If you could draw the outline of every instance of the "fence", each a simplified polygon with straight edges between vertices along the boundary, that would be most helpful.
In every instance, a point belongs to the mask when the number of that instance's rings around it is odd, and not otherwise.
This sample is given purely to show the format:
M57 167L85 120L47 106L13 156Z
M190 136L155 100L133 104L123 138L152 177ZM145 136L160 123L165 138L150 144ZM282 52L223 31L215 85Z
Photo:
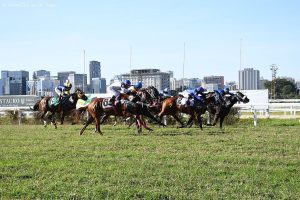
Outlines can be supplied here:
M245 116L248 117L253 115L254 123L255 127L257 124L257 118L300 118L300 99L288 99L284 100L270 100L270 103L264 104L250 104L252 103L244 104L237 104L233 106L240 109L239 113L241 117ZM13 111L18 113L19 124L21 124L21 119L24 117L32 117L34 112L30 110L29 106L33 106L41 97L26 95L16 95L14 96L0 96L0 116L5 115L5 111ZM99 97L94 95L90 97ZM106 93L103 97L107 97Z

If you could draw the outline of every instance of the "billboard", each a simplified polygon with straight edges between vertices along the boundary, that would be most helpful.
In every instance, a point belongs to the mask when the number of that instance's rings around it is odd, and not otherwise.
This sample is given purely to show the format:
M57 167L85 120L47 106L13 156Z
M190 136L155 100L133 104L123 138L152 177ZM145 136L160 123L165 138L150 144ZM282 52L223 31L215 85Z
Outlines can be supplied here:
M5 96L0 96L0 107L22 107L33 106L39 99L40 101L40 97L31 95L7 95Z

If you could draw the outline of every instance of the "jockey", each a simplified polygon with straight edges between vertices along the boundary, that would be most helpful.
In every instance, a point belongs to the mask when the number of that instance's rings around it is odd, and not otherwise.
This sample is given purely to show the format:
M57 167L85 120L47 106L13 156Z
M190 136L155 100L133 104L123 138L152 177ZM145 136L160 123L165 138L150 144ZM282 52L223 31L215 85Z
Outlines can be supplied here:
M220 93L223 99L227 97L232 97L234 94L230 92L229 88L227 87L226 87L220 91ZM225 104L226 106L226 103Z
M138 82L136 82L138 83L134 85L129 88L128 87L128 91L134 94L136 94L142 87L142 82L140 81Z
M169 88L165 88L163 91L162 95L164 96L162 97L170 97L171 95L170 96L170 92Z
M191 95L192 99L190 99L190 105L193 106L194 104L194 102L204 103L204 99L205 97L203 93L205 90L201 85L200 87L199 87L195 89L189 89L185 90L189 95L190 97ZM198 95L200 94L201 96ZM202 95L203 94L203 97Z
M232 96L233 94L229 92L229 88L227 87L221 90L216 90L214 91L216 95L215 97L217 102L221 104L222 105L226 105L226 103L224 99L225 95L229 95Z
M205 93L207 90L201 86L197 87L195 90L195 94L196 92L197 96L201 95L200 99L204 100L206 94Z
M115 103L116 105L119 100L121 92L122 93L127 93L128 91L128 89L131 84L130 80L126 80L123 82L116 82L112 83L109 87L108 85L108 90L111 94L112 92L112 96L110 101L112 102L116 99L117 101Z
M56 87L55 86L55 91L58 95L60 99L63 97L68 96L70 95L70 91L72 87L72 85L70 81L68 80L66 80L64 84L65 85L60 85Z
M228 87L226 87L220 91L220 94L224 97L226 95L230 95L231 96L235 94L231 93Z

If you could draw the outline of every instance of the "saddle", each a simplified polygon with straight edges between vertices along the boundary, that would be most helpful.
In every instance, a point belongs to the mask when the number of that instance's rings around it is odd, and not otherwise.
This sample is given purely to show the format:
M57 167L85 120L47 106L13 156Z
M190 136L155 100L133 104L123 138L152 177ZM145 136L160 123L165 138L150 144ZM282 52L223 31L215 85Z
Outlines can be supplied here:
M115 105L115 98L107 98L103 99L102 103L102 107L105 108L109 108L115 106L114 103Z
M49 106L51 107L52 106L58 106L60 104L60 100L59 97L55 96L54 98L53 96L49 102Z
M190 98L182 97L181 96L177 98L176 104L180 106L183 105L186 107L191 106L195 105L194 104L194 100Z

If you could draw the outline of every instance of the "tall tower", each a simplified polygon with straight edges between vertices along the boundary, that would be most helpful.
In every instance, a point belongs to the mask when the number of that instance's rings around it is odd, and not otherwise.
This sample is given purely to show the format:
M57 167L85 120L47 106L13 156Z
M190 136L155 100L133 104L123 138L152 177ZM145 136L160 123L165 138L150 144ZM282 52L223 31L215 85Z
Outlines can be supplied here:
M244 68L244 70L239 70L239 90L256 90L260 89L260 71L252 68Z
M97 78L101 79L101 66L100 62L96 61L90 61L89 68L89 78L90 84L92 83L92 79L95 78Z
M276 64L272 64L270 68L270 69L272 72L272 79L271 86L270 97L271 99L275 99L276 97L276 77L278 68Z

